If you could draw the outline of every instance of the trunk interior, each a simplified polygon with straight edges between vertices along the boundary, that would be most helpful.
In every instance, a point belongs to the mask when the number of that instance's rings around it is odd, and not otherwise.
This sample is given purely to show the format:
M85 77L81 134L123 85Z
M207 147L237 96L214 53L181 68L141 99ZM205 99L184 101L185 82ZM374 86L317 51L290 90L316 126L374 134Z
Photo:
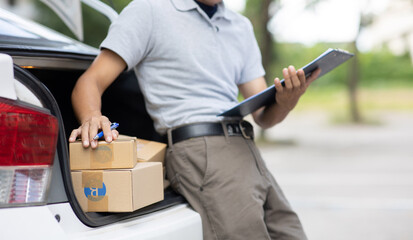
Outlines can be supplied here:
M142 94L135 76L134 72L127 72L120 75L118 79L107 89L102 98L102 113L108 117L112 122L119 122L120 124L118 131L122 134L133 136L144 139L163 142L163 138L154 130L153 123L146 110ZM83 71L79 70L63 70L34 68L32 69L26 69L38 79L49 89L56 101L60 109L64 126L65 137L63 141L64 149L59 150L63 152L59 158L63 181L71 181L69 165L68 162L69 158L67 150L68 144L67 139L72 130L79 126L73 111L71 101L71 93L76 81ZM163 209L185 202L184 198L175 192L169 187L164 190L164 200L131 213L84 213L75 199L71 183L65 182L66 194L76 214L83 223L91 227L96 227L157 211Z

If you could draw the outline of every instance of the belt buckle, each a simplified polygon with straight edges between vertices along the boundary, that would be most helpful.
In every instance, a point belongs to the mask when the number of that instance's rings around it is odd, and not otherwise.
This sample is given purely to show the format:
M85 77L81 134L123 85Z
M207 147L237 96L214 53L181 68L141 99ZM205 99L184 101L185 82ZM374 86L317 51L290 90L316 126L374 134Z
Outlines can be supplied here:
M248 135L245 131L246 129L243 125L243 123L249 124L249 123L243 120L239 122L239 127L243 137L246 139L252 139L252 137Z
M226 123L226 128L228 136L234 136L240 133L240 130L238 130L239 126L232 123Z

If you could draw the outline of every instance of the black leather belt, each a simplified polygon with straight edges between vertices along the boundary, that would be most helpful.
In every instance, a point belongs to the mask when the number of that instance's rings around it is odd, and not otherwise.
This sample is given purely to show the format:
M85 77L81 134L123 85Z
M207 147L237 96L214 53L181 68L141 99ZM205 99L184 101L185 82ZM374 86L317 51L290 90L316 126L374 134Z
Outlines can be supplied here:
M175 129L171 131L172 139L172 143L174 144L179 142L185 140L192 138L206 136L225 136L225 130L228 136L242 136L248 139L253 139L253 127L249 122L245 121L238 121L236 122L218 122L196 123L182 126ZM222 127L225 126L226 130Z

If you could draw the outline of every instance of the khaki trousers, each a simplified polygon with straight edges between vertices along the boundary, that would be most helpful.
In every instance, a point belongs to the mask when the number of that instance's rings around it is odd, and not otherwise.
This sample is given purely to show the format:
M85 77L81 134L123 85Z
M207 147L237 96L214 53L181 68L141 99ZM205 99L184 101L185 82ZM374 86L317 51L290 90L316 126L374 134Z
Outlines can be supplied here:
M243 239L248 240L271 239L307 239L297 216L293 211L277 183L265 165L253 141L239 136L226 137L222 136L212 136L194 138L176 143L168 148L166 160L167 175L174 190L183 195L189 203L201 216L203 227L204 240Z

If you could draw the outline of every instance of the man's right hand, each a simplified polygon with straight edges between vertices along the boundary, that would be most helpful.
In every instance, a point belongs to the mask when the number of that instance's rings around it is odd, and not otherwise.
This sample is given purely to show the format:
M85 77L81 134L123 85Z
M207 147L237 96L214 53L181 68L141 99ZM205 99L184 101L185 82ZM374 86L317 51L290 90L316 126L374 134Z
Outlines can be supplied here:
M118 131L114 129L112 131L110 128L111 123L106 116L99 116L95 117L92 117L86 121L78 128L73 130L69 138L69 142L75 142L78 137L80 137L82 142L82 146L86 148L90 146L95 149L98 145L98 140L93 139L97 134L100 129L104 132L104 138L106 142L110 142L117 139L119 135Z
M101 115L101 96L108 86L112 84L121 72L125 70L127 66L123 59L114 52L107 49L103 49L87 70L81 76L78 80L73 90L71 98L74 111L81 125L78 129L73 130L69 138L69 142L75 142L76 138L80 137L85 148L89 147L96 148L98 144L98 141L93 139L100 129L103 130L105 141L110 142L118 137L118 131L109 129L111 124L108 118Z

